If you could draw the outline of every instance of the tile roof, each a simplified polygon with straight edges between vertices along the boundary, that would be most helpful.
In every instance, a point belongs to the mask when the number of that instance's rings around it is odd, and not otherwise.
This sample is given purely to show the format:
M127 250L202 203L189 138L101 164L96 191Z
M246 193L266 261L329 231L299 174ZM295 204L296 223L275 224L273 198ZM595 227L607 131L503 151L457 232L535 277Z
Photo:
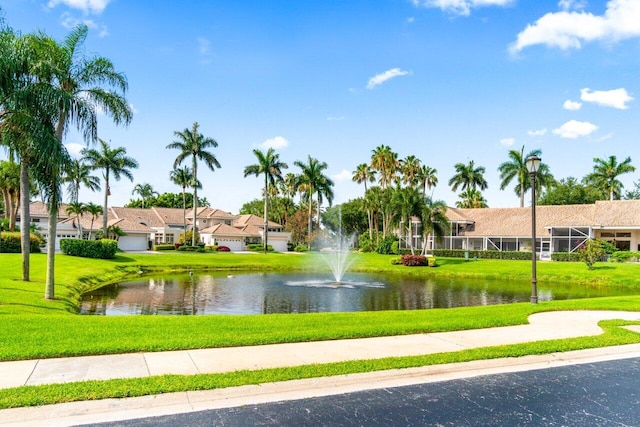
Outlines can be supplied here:
M223 223L220 223L206 228L200 231L201 234L211 234L215 236L229 236L248 237L251 235L240 229Z
M260 228L261 230L264 226L264 218L251 214L244 214L238 216L234 222L234 226L239 227L243 227L248 225L252 225ZM282 228L282 225L270 220L269 220L268 224L270 228Z

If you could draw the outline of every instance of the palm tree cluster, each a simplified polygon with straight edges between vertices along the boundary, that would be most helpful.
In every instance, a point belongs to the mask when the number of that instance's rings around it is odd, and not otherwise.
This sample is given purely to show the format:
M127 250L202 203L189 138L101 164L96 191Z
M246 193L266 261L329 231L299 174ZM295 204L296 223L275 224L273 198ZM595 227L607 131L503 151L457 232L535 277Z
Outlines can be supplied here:
M306 162L300 161L294 161L294 165L300 169L300 174L289 173L283 176L282 170L288 169L288 164L281 161L278 153L272 148L268 148L266 152L258 149L253 150L257 163L246 166L244 172L245 177L250 176L263 177L264 181L263 191L264 247L265 253L268 246L268 220L272 219L287 226L287 219L298 211L305 210L307 214L307 229L305 237L309 249L312 243L314 228L318 229L320 225L321 207L325 199L331 206L334 196L333 190L334 182L325 174L328 164L309 155ZM300 196L299 205L295 203L294 198L296 194Z
M2 136L1 144L7 148L11 159L17 159L20 167L20 216L22 224L30 224L29 201L32 179L42 191L49 210L47 258L46 298L54 298L53 281L56 227L64 172L72 168L70 155L63 144L63 138L71 127L78 130L88 144L97 141L97 110L101 111L112 118L115 124L128 124L133 114L124 96L127 89L127 80L123 74L116 71L110 60L100 56L86 57L82 48L88 32L87 25L77 26L61 43L40 32L22 36L0 21L0 129ZM22 271L23 280L29 281L29 227L21 227Z
M359 164L353 173L352 180L357 183L363 183L365 188L364 201L369 227L369 239L379 244L380 238L392 234L394 228L399 229L413 253L414 249L415 223L413 219L417 217L421 225L423 242L429 241L432 232L437 238L443 237L448 223L445 216L446 206L442 201L433 201L427 192L438 184L437 170L422 163L417 157L410 155L403 159L399 159L397 154L389 146L381 145L372 150L370 162ZM427 250L427 245L423 243L422 251ZM369 186L377 181L378 185Z

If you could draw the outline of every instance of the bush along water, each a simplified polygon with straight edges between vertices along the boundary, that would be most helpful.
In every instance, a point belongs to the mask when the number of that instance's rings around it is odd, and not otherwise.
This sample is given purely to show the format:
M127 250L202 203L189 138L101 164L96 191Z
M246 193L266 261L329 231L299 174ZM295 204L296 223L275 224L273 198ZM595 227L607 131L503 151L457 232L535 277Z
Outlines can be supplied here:
M114 259L117 249L117 241L109 239L93 240L72 239L68 238L60 240L60 248L62 252L67 255L91 258L108 259Z

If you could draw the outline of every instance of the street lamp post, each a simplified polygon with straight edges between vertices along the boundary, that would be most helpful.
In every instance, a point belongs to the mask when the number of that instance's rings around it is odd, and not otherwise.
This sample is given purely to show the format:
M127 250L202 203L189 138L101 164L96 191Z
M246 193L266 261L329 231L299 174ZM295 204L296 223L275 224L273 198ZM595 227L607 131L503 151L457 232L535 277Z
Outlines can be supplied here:
M531 179L531 190L532 200L531 204L532 220L532 278L531 283L532 287L531 302L533 304L537 304L538 300L537 287L536 260L536 175L538 171L541 160L539 156L534 155L527 158L525 163Z

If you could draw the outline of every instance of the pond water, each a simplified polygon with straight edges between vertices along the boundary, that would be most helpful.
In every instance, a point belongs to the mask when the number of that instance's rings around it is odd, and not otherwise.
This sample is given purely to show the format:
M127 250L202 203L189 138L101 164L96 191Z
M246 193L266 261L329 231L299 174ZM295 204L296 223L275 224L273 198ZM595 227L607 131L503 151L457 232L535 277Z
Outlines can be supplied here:
M160 315L247 314L374 311L381 310L405 310L503 304L530 301L530 282L503 282L483 280L420 279L403 276L347 273L341 283L333 282L330 275L295 273L255 273L251 274L219 273L189 276L153 277L111 285L83 295L80 310L80 314L113 315L156 314ZM617 288L586 288L582 286L571 287L556 285L550 287L539 285L539 301L633 294L633 291Z

